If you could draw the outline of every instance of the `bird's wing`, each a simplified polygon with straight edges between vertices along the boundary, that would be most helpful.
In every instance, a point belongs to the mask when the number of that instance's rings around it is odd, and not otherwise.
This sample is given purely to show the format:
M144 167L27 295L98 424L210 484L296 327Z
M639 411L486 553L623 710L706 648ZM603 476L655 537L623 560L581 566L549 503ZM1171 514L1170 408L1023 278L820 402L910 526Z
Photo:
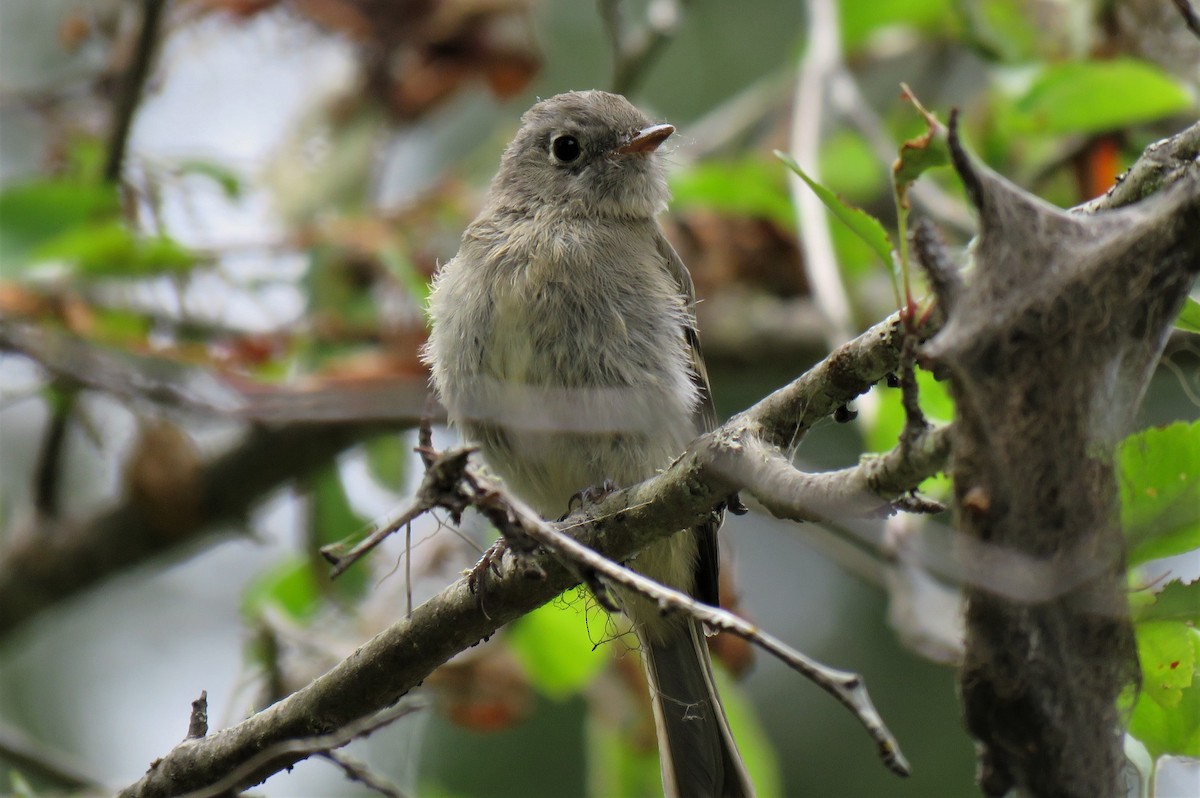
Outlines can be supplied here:
M692 363L692 379L700 396L695 413L695 420L698 434L716 429L718 421L708 375L701 348L697 326L695 309L696 301L693 280L685 265L660 230L657 237L657 245L665 266L675 281L685 301L687 316L682 332L688 345ZM695 527L698 543L698 556L693 593L697 599L713 606L719 606L719 559L717 533L724 516L723 507L714 512L710 521Z
M676 283L685 302L687 313L687 319L684 325L683 334L688 345L692 363L692 378L700 398L696 411L697 432L701 433L713 430L717 425L718 419L712 397L709 379L701 348L696 320L696 302L694 286L690 273L670 243L660 230L657 237L657 246L668 272Z

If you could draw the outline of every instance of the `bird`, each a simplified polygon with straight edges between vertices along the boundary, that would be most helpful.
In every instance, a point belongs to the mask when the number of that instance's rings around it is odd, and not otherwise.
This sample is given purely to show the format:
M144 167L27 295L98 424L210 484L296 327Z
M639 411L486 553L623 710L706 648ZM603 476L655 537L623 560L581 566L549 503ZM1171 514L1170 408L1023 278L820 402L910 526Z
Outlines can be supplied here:
M697 329L693 280L656 220L670 201L661 146L676 130L671 124L655 123L621 95L594 90L566 92L537 102L522 116L519 130L505 150L481 211L463 233L459 250L434 276L429 300L430 334L421 354L449 419L507 488L548 519L565 516L574 498L594 485L633 485L669 466L699 434L714 429L717 419ZM651 694L664 792L670 798L741 798L755 791L721 705L702 624L689 616L663 614L654 602L618 588L615 595L637 636ZM718 531L725 509L718 506L706 522L648 546L628 563L635 571L712 605L718 604Z

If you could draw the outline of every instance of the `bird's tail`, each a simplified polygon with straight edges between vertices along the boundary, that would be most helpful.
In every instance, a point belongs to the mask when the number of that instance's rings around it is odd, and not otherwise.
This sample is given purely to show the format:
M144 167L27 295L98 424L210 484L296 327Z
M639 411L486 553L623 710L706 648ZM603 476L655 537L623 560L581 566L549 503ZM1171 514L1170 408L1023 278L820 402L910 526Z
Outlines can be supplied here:
M689 618L651 639L641 640L655 717L665 798L753 798L754 789L733 739L717 692L707 646L700 623Z

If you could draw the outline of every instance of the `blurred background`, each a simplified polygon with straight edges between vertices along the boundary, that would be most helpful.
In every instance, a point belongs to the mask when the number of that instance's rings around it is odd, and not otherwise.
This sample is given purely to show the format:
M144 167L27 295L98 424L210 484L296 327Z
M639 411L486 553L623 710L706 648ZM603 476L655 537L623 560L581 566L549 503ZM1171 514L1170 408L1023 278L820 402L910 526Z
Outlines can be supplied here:
M889 173L899 143L924 129L900 82L943 119L958 107L968 143L992 168L1064 208L1101 194L1146 145L1195 121L1200 47L1172 3L1143 0L887 0L883 2L660 0L178 0L174 2L0 1L0 764L0 792L101 792L130 783L185 736L191 702L207 690L212 728L226 727L311 680L471 565L490 536L482 521L423 518L350 571L331 583L319 546L358 539L402 510L419 470L412 427L424 411L423 306L430 274L454 254L521 113L539 97L584 87L616 90L679 131L667 155L674 199L665 227L697 282L701 330L719 411L727 417L795 378L838 343L897 309L888 268L841 224L813 211L772 150L790 151L815 178L895 228ZM799 526L754 513L728 520L722 532L732 607L801 651L833 667L859 671L914 768L906 781L887 772L858 723L823 691L736 640L715 641L736 734L764 796L974 796L974 753L955 704L959 604L952 574L929 572L921 552L948 542L939 519ZM639 667L616 627L581 594L569 594L445 665L422 687L423 707L346 751L409 796L655 795L658 775ZM833 469L894 445L902 418L896 389L880 385L846 416L813 429L797 454L805 468ZM1196 351L1174 345L1144 412L1144 426L1197 417ZM913 195L914 213L932 218L952 244L969 241L974 223L948 170L934 170ZM253 791L266 796L370 795L333 763L315 757ZM928 413L946 420L952 412L933 380L923 380Z

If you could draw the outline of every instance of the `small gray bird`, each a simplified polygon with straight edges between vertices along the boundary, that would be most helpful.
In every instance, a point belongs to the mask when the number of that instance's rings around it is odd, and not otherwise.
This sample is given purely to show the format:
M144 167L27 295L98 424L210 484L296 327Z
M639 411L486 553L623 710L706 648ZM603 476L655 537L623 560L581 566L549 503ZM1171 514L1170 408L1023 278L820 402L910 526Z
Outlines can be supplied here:
M655 220L670 199L658 148L675 130L668 124L654 124L623 97L599 91L565 93L537 103L522 118L522 126L506 150L483 210L464 233L458 254L436 276L430 302L432 328L424 356L450 418L510 489L549 519L562 516L577 492L610 480L623 487L644 480L670 464L696 436L717 423L696 328L692 279ZM749 796L754 793L719 700L701 624L691 619L662 615L652 602L620 592L621 607L631 619L640 642L653 701L665 795L686 798ZM641 573L713 605L718 602L717 530L723 517L715 512L710 522L648 547L629 564Z

